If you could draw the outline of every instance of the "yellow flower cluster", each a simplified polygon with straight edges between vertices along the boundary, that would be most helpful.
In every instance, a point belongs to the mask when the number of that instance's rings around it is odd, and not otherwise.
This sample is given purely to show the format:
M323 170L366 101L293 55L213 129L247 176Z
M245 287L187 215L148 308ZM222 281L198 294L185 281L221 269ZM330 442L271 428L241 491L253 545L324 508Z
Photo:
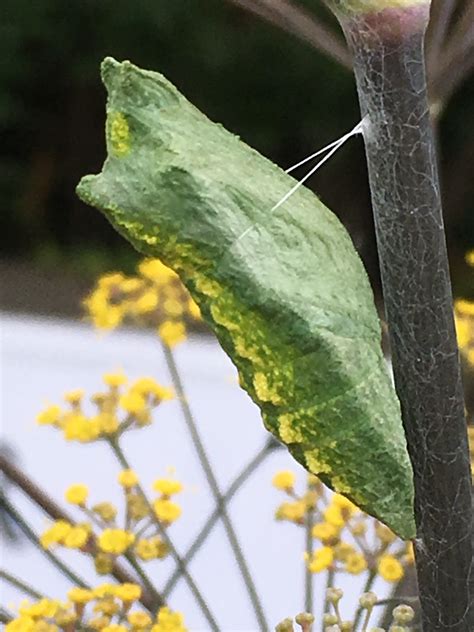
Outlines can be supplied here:
M463 299L457 299L454 304L455 310L456 331L459 348L463 356L469 365L474 367L474 301ZM465 258L467 263L470 267L474 267L474 250L467 253Z
M151 377L139 378L127 388L124 387L128 380L122 372L106 373L103 377L107 390L93 394L90 399L95 409L94 415L87 415L83 408L84 391L80 390L73 391L65 394L66 408L54 404L49 406L39 413L37 417L37 423L41 425L50 425L62 431L65 440L86 443L100 439L117 437L128 429L139 428L148 425L152 422L152 411L163 402L172 399L174 395L172 390L159 384Z
M134 555L143 561L148 561L165 558L169 554L168 546L158 534L162 528L167 528L181 516L181 507L170 498L181 492L184 486L177 479L161 478L154 481L153 488L160 495L151 504L143 494L138 475L132 469L124 469L118 475L118 481L123 490L125 498L125 528L121 528L116 521L118 510L111 502L102 502L92 506L88 506L89 488L81 483L70 486L65 493L66 501L78 507L95 524L103 529L97 534L93 532L92 524L87 522L74 525L64 520L59 520L50 525L39 539L45 549L56 545L73 548L94 554L96 571L100 574L108 574L113 566L114 557L125 554Z
M165 344L172 347L186 339L186 322L200 320L200 310L191 298L174 271L167 267L159 259L145 259L139 264L136 276L128 277L121 273L111 273L100 278L96 286L83 303L90 319L97 328L112 330L126 322L155 329Z
M364 514L348 499L341 494L329 493L315 476L309 475L306 493L299 495L295 490L295 476L293 472L283 471L275 475L272 482L277 489L282 491L290 498L277 507L275 516L277 520L285 520L301 526L307 524L309 520L312 525L312 537L322 545L306 555L307 568L315 574L329 569L333 571L357 575L365 571L377 573L388 582L397 582L403 577L406 566L413 564L413 551L411 543L404 543L397 539L388 527ZM369 538L367 532L371 529L374 537Z
M108 632L187 632L182 613L172 611L167 607L160 608L155 616L144 610L131 610L135 603L140 599L142 590L140 586L135 584L103 584L91 590L79 587L72 588L68 593L66 601L42 599L34 603L23 601L18 608L18 616L5 626L5 632L58 632L62 630L86 630Z

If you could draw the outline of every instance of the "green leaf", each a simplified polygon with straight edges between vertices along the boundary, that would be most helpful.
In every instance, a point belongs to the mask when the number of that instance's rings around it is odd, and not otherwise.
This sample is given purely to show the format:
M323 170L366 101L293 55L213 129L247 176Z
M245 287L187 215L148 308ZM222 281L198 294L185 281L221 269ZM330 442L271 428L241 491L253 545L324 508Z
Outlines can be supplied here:
M380 345L381 332L367 275L347 233L335 216L308 190L302 188L272 214L271 207L295 184L293 179L192 106L163 76L108 58L103 62L102 73L108 92L106 141L109 154L101 175L84 177L77 190L80 198L102 210L116 228L143 253L160 258L180 275L239 372L241 384L260 408L266 428L284 443L301 464L367 512L379 518L403 538L415 537L412 472L402 427L399 404L389 378ZM228 449L232 449L232 434L240 432L237 424L230 427Z

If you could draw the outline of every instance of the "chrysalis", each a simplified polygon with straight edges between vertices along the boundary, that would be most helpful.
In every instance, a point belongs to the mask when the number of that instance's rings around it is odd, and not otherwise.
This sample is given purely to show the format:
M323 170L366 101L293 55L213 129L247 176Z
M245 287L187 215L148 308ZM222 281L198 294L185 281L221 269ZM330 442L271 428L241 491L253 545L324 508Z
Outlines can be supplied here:
M339 220L308 190L301 186L283 206L268 212L295 184L293 179L220 126L212 123L194 107L161 75L109 59L103 63L103 79L108 91L107 118L108 156L101 175L84 177L78 188L79 197L102 210L113 224L140 252L158 257L178 272L239 372L241 384L260 408L266 428L285 444L297 460L333 488L382 521L403 538L415 536L412 472L404 437L398 400L389 378L380 345L380 327L367 275L350 239ZM238 426L229 427L229 442L225 449L232 450L232 435L240 431Z

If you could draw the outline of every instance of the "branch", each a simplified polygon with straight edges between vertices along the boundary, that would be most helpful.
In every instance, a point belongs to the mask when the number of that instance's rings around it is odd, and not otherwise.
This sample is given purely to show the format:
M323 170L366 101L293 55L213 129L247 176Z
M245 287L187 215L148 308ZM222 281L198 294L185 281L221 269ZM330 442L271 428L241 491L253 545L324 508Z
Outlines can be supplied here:
M279 447L278 443L271 439L267 443L251 460L242 470L232 483L224 494L222 500L222 504L217 506L207 520L191 546L183 557L184 564L188 565L205 541L221 515L222 507L229 503L233 497L249 477L266 458L270 452ZM166 598L171 592L182 574L178 567L166 583L163 589L163 594Z
M51 497L18 468L2 455L0 455L0 469L5 475L10 480L16 485L38 506L54 520L64 520L74 524L75 522ZM113 568L111 573L119 583L135 583L135 578L120 564L114 560ZM151 611L156 611L156 602L146 590L142 594L141 601L144 606ZM94 550L96 546L95 539L91 538L92 543ZM9 503L6 499L4 503Z
M312 14L295 6L288 0L227 0L230 2L262 18L285 31L296 36L318 50L348 69L352 68L351 58L343 42L338 38L334 32L321 22Z

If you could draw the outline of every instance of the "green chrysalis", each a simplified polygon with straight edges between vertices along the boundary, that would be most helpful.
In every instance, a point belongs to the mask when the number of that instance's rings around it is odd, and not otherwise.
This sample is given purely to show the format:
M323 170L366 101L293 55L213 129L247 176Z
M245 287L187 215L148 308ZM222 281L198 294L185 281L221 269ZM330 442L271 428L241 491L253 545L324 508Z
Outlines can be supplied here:
M287 445L291 453L303 466L407 539L415 536L412 472L406 446L398 401L390 381L380 346L380 327L366 273L346 231L335 216L309 190L302 188L274 213L268 212L296 181L196 109L163 76L108 58L103 62L102 73L108 92L107 117L107 140L108 156L101 175L84 177L78 187L79 197L102 210L116 228L144 254L158 257L177 271L239 372L241 384L260 408L266 428Z

